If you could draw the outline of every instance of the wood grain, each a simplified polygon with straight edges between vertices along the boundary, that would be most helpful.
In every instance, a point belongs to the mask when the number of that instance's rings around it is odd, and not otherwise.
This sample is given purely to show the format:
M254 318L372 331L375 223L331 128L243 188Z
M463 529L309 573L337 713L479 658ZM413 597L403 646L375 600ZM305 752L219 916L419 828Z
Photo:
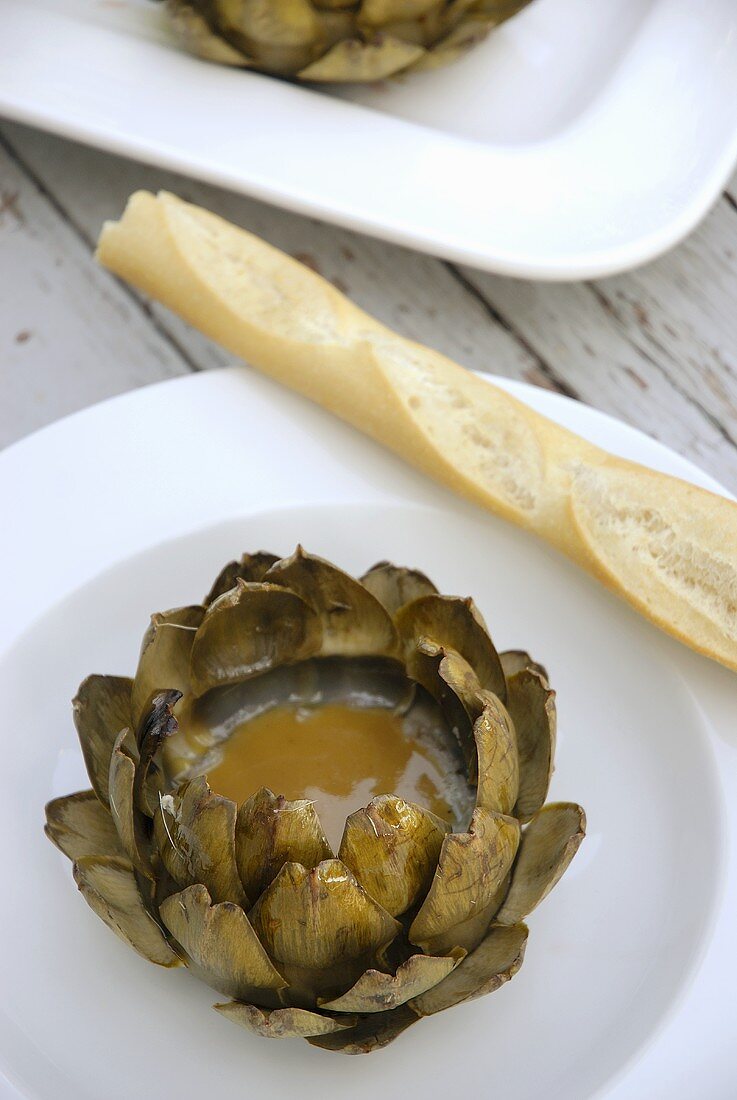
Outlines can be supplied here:
M361 305L404 334L436 347L472 368L534 382L580 398L649 432L737 490L737 178L698 231L670 255L629 274L590 283L554 284L520 282L462 268L271 207L180 176L96 151L16 124L2 126L3 155L0 161L0 191L10 199L0 221L0 287L0 334L6 353L0 366L5 398L0 413L0 443L5 443L71 409L116 392L185 371L225 365L231 358L177 319L112 281L94 262L90 253L104 218L118 217L129 192L137 188L168 188L243 225L320 271Z

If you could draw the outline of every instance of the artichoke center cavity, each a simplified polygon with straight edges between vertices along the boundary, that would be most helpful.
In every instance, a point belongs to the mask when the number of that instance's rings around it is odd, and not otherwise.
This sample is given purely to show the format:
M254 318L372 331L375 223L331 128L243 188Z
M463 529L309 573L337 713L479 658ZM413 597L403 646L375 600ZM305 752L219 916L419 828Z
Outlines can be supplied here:
M447 737L424 725L407 721L407 716L387 707L357 707L335 702L317 707L279 705L235 727L206 773L211 789L241 804L263 786L289 799L313 800L327 838L337 851L347 816L378 795L393 794L427 808L453 826L467 809L467 781L459 768L457 756Z

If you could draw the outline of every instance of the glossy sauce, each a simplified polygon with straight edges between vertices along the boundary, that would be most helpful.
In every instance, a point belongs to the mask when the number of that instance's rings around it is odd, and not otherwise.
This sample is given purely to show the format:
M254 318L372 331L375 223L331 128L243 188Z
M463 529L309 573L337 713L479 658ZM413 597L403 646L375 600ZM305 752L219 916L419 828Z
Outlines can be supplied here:
M290 799L304 798L313 800L328 839L336 852L347 816L381 794L394 794L427 808L450 823L455 816L444 793L448 793L448 764L441 749L431 741L408 736L401 716L386 708L355 708L336 703L315 708L278 706L236 728L222 747L222 759L207 770L207 778L212 789L240 804L263 786Z

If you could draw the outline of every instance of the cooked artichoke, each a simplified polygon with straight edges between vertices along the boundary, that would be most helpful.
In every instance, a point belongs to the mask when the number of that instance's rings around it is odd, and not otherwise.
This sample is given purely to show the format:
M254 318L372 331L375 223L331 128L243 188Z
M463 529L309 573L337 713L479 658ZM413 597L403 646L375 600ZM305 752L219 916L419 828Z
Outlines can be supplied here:
M167 8L179 40L192 52L209 60L314 82L371 82L404 72L434 68L452 62L487 36L488 32L526 6L532 0L167 0Z
M559 880L584 836L585 814L576 804L544 804L553 765L556 708L545 670L522 651L497 654L473 601L440 595L424 574L382 562L358 580L299 548L290 558L250 554L224 568L203 603L153 615L134 678L93 675L82 682L73 712L92 789L55 799L46 806L46 834L74 862L74 877L88 904L117 935L148 960L167 967L186 965L230 1000L216 1010L259 1036L300 1036L328 1050L356 1053L382 1048L418 1019L499 988L522 964L528 931L523 921ZM401 696L436 709L474 799L457 831L425 808L385 792L349 816L336 854L327 841L316 806L308 799L290 801L263 787L240 806L210 789L204 773L237 724L288 699L356 698L356 677L365 683L365 697L393 707Z

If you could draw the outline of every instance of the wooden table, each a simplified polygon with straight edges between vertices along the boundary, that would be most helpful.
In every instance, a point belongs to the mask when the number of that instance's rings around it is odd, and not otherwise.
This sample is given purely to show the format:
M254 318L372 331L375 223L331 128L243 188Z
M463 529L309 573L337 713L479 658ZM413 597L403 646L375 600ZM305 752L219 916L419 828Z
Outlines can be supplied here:
M457 266L279 210L173 174L93 150L12 123L0 128L0 447L64 415L112 395L159 380L230 363L233 358L155 304L120 283L95 263L92 250L103 219L118 217L131 190L167 188L248 228L318 270L365 308L401 332L433 346L472 368L521 379L565 393L642 428L707 470L733 491L737 491L737 178L696 233L668 256L630 274L591 282L561 285L516 281Z

